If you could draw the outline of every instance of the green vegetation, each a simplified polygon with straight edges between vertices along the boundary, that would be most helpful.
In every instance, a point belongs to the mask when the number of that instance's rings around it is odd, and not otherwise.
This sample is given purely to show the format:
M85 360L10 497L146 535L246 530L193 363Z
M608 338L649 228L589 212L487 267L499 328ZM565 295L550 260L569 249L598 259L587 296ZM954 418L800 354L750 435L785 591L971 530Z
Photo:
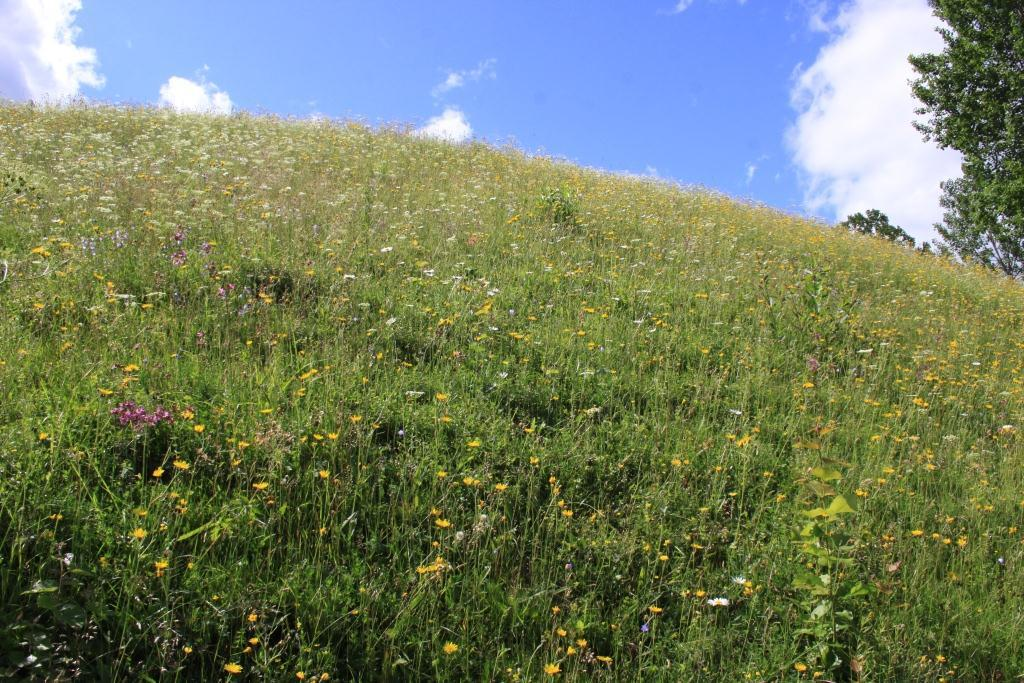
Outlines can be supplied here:
M1007 680L1024 673L1023 437L1024 293L1014 282L878 239L836 231L710 193L603 174L479 145L458 147L364 127L246 117L210 118L134 109L44 109L0 107L0 168L15 169L31 188L0 205L0 389L0 677L98 680L509 680Z
M1024 278L1024 5L1018 0L929 0L936 16L943 22L940 31L946 45L942 53L917 55L909 58L919 77L913 84L913 92L923 105L918 113L929 115L928 121L914 125L926 136L943 148L952 148L963 154L962 176L943 183L944 224L936 226L946 248L962 258L982 263L1017 278Z
M876 209L871 209L864 213L859 212L849 215L845 221L839 223L838 226L861 234L878 237L906 246L914 246L915 240L899 226L892 224L887 215Z

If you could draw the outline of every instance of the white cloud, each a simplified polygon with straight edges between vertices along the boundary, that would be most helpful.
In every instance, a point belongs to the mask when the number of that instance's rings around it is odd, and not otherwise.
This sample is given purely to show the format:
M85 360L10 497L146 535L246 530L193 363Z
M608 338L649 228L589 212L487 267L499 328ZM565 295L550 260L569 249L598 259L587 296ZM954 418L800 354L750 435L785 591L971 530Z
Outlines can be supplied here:
M226 115L231 113L233 104L227 92L221 90L214 84L206 81L204 76L200 75L199 80L195 81L179 76L172 76L160 88L159 106L169 107L179 112L209 113Z
M876 207L917 238L927 239L935 236L930 226L941 219L939 182L960 175L960 155L928 143L912 125L918 104L908 83L916 75L906 58L913 53L941 51L944 42L934 30L937 24L926 0L854 0L841 8L836 18L821 25L832 37L812 65L798 73L791 97L799 116L788 134L794 161L805 176L805 207L812 212L830 211L836 220L858 211Z
M494 57L482 61L473 69L458 71L450 71L447 75L445 80L432 89L431 94L436 98L450 91L464 86L469 82L475 82L486 78L492 80L497 77L495 67L497 61Z
M671 13L676 14L683 12L689 8L693 4L694 0L678 0L678 1Z
M66 100L79 94L81 86L101 87L105 80L97 71L98 61L95 50L77 45L79 30L74 24L76 12L81 8L81 0L0 0L0 97L17 100L32 99L55 102Z
M746 176L745 181L748 186L750 185L759 167L756 163L751 162L746 165Z
M458 109L449 107L440 115L432 118L422 127L414 131L414 135L421 137L437 139L455 143L460 143L470 139L473 131L463 113Z

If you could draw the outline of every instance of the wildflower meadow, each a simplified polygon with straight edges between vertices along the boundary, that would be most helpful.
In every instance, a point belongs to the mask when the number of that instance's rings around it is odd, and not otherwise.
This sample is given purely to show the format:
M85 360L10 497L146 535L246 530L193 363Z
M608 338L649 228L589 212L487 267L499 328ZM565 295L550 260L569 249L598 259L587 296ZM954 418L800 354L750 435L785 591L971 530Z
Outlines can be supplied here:
M0 678L63 681L365 680L1010 681L1024 675L1024 290L1010 279L700 189L592 170L479 143L453 145L357 123L185 115L143 108L3 106L0 118Z

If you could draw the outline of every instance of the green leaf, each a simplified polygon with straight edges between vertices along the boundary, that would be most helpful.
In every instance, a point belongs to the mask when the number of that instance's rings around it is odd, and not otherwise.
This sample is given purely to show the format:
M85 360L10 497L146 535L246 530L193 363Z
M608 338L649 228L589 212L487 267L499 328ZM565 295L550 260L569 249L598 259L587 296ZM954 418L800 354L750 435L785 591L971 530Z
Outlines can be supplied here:
M830 485L822 481L814 480L810 480L806 482L806 487L811 493L813 495L820 498L836 495L836 490Z
M831 517L836 515L853 513L855 510L843 495L837 495L833 500L826 511L826 514Z
M816 467L811 470L811 475L823 482L836 481L841 479L842 477L841 473L835 469L820 467Z
M21 595L30 595L44 593L56 592L59 589L55 582L47 580L38 580L33 583L32 588L21 593Z
M220 520L215 519L187 532L175 539L175 542L181 542L210 529L219 524Z

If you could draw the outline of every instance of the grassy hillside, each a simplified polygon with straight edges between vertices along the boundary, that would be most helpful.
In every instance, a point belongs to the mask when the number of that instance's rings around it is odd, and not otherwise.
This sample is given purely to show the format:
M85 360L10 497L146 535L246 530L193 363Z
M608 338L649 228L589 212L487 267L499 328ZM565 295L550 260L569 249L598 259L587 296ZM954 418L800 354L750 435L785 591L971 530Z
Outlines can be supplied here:
M1023 414L1024 292L1007 280L709 193L596 173L481 145L458 147L364 127L246 117L206 118L130 109L45 110L0 106L0 170L22 175L31 189L0 199L0 421L0 674L56 680L423 680L969 680L1008 680L1024 673Z

